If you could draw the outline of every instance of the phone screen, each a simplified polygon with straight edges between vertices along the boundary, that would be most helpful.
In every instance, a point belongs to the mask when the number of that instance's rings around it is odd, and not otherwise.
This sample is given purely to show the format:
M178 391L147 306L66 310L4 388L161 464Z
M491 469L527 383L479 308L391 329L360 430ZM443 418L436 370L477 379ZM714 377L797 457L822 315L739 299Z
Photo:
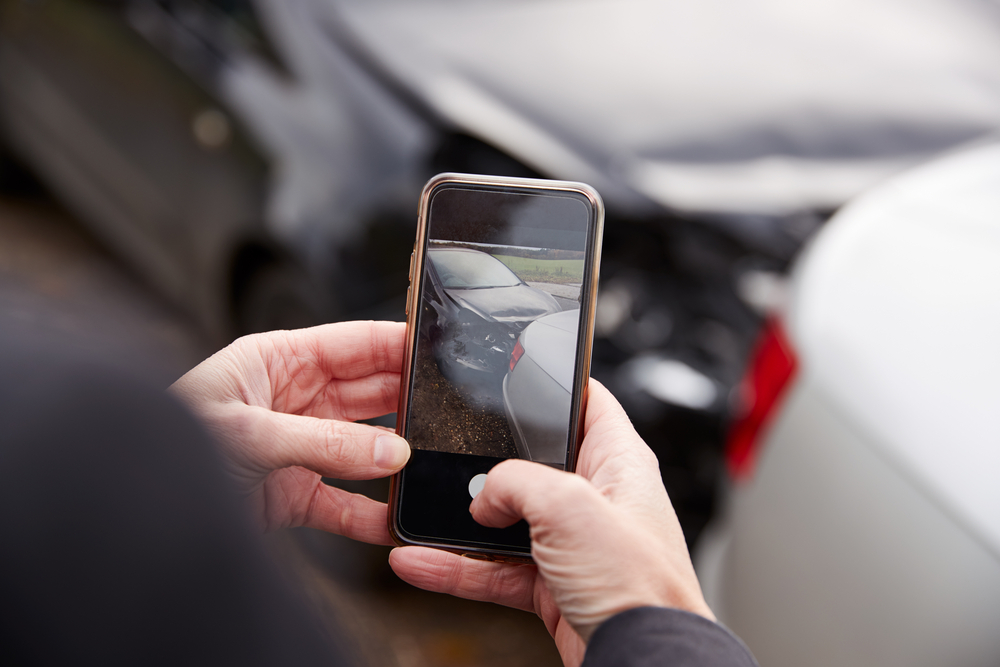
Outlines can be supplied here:
M590 303L595 252L597 214L591 199L580 193L519 191L513 188L445 184L430 193L421 274L417 282L415 337L404 435L413 449L411 461L401 477L397 528L408 536L432 542L472 544L524 552L530 547L524 522L507 529L487 529L473 521L467 508L487 472L502 460L519 457L563 469L573 466L578 425L575 420L581 398L589 339L580 307Z

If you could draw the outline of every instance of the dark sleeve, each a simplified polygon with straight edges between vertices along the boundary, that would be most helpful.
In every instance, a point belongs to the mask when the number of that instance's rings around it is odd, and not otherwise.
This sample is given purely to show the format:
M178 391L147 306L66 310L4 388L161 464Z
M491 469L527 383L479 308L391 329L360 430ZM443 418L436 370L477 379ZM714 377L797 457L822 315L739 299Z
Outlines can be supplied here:
M583 667L601 667L613 665L624 667L647 667L668 665L672 667L756 667L757 663L742 641L722 626L695 614L674 609L654 607L643 607L623 612L604 622L593 634L586 652Z
M55 360L28 355L11 358L9 349L0 353L0 644L14 664L51 665L343 665L352 661L341 644L325 630L267 557L259 535L230 491L211 442L196 421L158 388L86 360Z

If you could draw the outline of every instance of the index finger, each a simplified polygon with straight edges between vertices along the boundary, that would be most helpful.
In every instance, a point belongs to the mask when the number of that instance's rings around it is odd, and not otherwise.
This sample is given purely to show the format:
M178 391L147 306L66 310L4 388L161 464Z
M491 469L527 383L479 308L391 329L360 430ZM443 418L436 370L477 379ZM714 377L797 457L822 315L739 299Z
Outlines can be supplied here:
M324 375L328 379L356 379L380 372L400 373L406 345L406 324L397 322L373 321L358 321L327 324L293 331L271 332L268 337L280 359L284 361L290 374L297 375L311 367Z

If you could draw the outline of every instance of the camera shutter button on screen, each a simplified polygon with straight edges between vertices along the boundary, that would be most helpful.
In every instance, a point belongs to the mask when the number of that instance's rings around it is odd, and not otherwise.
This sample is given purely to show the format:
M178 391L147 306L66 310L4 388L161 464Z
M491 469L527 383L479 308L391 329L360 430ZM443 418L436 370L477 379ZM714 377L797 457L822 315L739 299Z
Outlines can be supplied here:
M482 491L485 485L487 475L482 473L476 475L470 480L468 488L471 497L474 498Z

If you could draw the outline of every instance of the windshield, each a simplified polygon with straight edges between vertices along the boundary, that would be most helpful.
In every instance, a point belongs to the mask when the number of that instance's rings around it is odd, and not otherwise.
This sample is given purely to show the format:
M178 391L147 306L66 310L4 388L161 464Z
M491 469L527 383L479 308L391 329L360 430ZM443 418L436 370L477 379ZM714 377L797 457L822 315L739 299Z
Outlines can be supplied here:
M445 288L479 288L515 286L521 284L521 280L501 262L489 254L480 251L461 249L433 249L428 251L428 255Z

